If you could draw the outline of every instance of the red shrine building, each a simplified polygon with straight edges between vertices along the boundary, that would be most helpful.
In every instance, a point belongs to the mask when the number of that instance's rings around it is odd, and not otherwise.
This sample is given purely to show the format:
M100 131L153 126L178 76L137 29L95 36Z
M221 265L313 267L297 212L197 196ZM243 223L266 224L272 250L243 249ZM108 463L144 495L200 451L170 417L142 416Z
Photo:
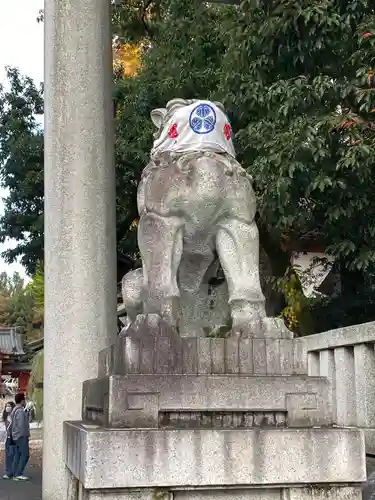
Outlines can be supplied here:
M12 327L0 326L0 396L6 396L18 391L26 393L29 380L31 367L29 362L25 362L26 353L24 349L23 340L23 335L17 332L17 329ZM10 386L8 385L10 380L12 381Z

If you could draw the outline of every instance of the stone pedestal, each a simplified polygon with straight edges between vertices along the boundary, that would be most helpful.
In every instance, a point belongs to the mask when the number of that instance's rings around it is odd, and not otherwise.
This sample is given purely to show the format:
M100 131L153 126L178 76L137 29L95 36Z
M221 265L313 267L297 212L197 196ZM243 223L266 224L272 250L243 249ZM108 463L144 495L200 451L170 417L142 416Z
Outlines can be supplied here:
M83 392L83 413L82 422L65 422L65 462L76 485L76 498L83 500L152 500L157 499L216 500L360 500L361 484L365 479L365 458L363 433L356 428L336 428L332 416L330 381L323 377L308 376L300 343L289 339L265 338L181 338L161 328L147 334L130 330L129 335L99 354L99 378L85 382Z

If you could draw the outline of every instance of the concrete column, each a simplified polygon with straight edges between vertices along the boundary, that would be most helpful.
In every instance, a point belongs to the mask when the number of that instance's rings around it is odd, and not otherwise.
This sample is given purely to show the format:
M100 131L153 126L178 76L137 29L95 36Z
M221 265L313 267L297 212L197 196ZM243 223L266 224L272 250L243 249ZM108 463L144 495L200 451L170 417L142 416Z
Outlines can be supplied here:
M334 349L327 349L320 352L320 376L326 377L329 380L330 384L329 394L331 399L332 409L333 422L336 424L337 420L336 397L337 399L336 390L336 370L334 354Z
M363 428L364 427L375 428L375 362L374 343L362 343L354 346L355 383L357 421L357 425Z
M334 350L335 376L336 400L336 406L337 424L341 426L357 426L356 402L355 383L354 358L353 346L348 347L339 347Z
M320 374L320 362L319 351L311 351L307 353L308 363L308 375L311 376L319 376Z
M116 334L116 261L115 238L115 181L113 155L113 120L111 90L112 66L110 14L111 0L45 0L45 278L45 292L44 443L43 500L65 500L68 494L62 457L64 420L80 420L82 381L96 377L98 367L97 352L114 341Z

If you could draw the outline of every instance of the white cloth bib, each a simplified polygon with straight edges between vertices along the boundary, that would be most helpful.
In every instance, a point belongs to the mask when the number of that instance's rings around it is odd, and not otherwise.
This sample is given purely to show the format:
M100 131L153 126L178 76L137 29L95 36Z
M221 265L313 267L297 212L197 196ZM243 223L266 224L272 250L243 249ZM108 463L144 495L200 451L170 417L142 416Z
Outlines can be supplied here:
M209 101L196 101L193 104L179 108L168 121L165 125L159 138L155 141L151 152L152 156L164 152L187 152L194 151L226 153L235 158L235 152L232 140L232 133L230 124L227 117L224 112L213 103Z

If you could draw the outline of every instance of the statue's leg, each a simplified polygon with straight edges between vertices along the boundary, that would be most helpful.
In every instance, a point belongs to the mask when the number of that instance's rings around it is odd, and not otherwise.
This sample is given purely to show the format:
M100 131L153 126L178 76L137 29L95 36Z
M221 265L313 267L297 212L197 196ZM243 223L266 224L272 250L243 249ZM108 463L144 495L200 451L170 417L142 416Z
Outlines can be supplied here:
M175 217L161 217L155 214L148 213L141 216L138 227L138 243L143 262L144 276L144 301L146 314L157 314L167 320L173 327L177 326L179 311L179 299L180 295L177 283L177 273L181 258L183 245L183 236L181 220Z
M143 274L142 269L139 268L124 275L122 282L122 294L123 304L125 308L127 314L127 318L125 328L127 328L135 322L137 315L142 313L142 305L143 307L142 298L143 278Z
M248 223L235 219L227 219L219 224L216 239L217 252L227 280L232 321L232 333L247 336L253 336L261 334L265 312L265 299L261 289L259 274L259 236L257 227L255 223Z

